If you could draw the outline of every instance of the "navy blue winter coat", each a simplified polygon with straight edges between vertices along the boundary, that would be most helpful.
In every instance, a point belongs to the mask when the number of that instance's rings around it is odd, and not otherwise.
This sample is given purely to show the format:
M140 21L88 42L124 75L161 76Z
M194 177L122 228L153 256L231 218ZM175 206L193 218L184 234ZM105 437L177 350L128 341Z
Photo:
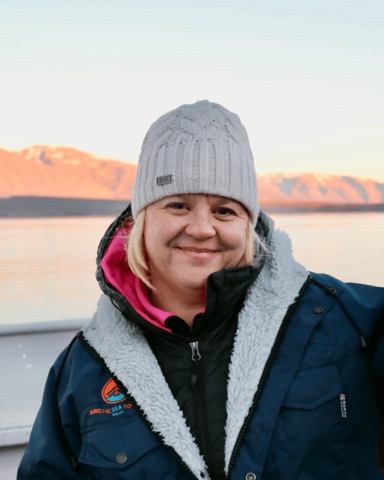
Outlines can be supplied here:
M282 231L273 234L270 259L249 291L243 308L239 315L238 328L229 369L225 458L228 478L236 480L382 479L384 474L380 469L380 444L384 413L384 289L365 285L343 283L327 275L310 274L293 259L289 240ZM207 469L142 331L125 319L106 296L102 296L95 316L70 347L62 353L50 371L41 408L32 431L31 439L18 472L18 480L101 479L209 479Z

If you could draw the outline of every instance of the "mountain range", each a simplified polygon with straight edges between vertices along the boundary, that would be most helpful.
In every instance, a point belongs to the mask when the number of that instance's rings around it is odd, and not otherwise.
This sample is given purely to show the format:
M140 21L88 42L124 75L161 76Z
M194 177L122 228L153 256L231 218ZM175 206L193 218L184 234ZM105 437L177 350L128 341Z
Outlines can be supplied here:
M15 152L0 149L0 198L19 197L55 197L85 199L116 200L131 200L137 166L132 164L98 157L73 148L38 145ZM384 184L373 180L357 178L345 175L331 175L308 173L296 174L272 173L258 177L260 202L262 206L275 205L294 205L315 204L319 205L384 204Z

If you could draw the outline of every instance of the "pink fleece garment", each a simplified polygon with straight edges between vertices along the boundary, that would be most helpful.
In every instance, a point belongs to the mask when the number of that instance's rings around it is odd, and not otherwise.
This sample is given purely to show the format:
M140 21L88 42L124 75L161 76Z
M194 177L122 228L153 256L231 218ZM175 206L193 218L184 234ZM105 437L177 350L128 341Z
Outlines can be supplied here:
M167 331L172 331L165 326L165 322L170 316L175 316L173 313L164 311L155 307L150 303L146 286L143 283L130 269L126 259L126 252L125 247L126 239L132 227L132 226L119 230L109 246L101 262L101 266L107 281L115 287L129 302L136 311L138 313L149 322Z

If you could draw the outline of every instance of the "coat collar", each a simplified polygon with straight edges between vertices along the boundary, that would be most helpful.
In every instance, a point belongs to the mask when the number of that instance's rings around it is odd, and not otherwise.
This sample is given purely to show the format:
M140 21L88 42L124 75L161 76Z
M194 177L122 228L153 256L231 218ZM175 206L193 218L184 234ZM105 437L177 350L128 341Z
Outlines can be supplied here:
M275 341L277 333L288 308L294 301L308 276L307 270L293 259L291 241L286 233L276 229L271 239L269 253L262 271L248 291L244 306L239 315L238 326L229 370L225 457L225 466L227 471L232 452L241 428L249 410L265 365ZM89 324L83 330L85 338L104 360L110 371L125 385L152 425L153 430L161 435L165 444L173 448L198 478L203 472L206 479L209 478L205 463L192 436L179 407L170 390L168 385L141 329L124 318L120 311L115 308L107 296L102 295L97 311Z

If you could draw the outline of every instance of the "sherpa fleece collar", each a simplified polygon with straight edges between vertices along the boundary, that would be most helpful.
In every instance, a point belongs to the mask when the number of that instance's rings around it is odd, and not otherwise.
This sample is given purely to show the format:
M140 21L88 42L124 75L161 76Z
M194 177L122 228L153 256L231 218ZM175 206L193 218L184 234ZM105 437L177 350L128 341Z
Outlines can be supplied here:
M238 326L229 369L225 456L225 467L227 472L232 452L241 428L248 413L261 376L275 341L280 326L289 307L294 301L308 276L306 269L293 259L290 237L284 232L276 229L270 242L270 254L261 273L247 293L244 306L239 315ZM205 478L209 478L205 463L192 436L181 411L168 385L141 329L124 318L120 311L116 309L107 295L102 295L99 301L97 311L91 321L83 330L85 338L104 360L110 371L122 382L144 412L154 431L161 435L165 444L173 448L198 478L204 472Z

